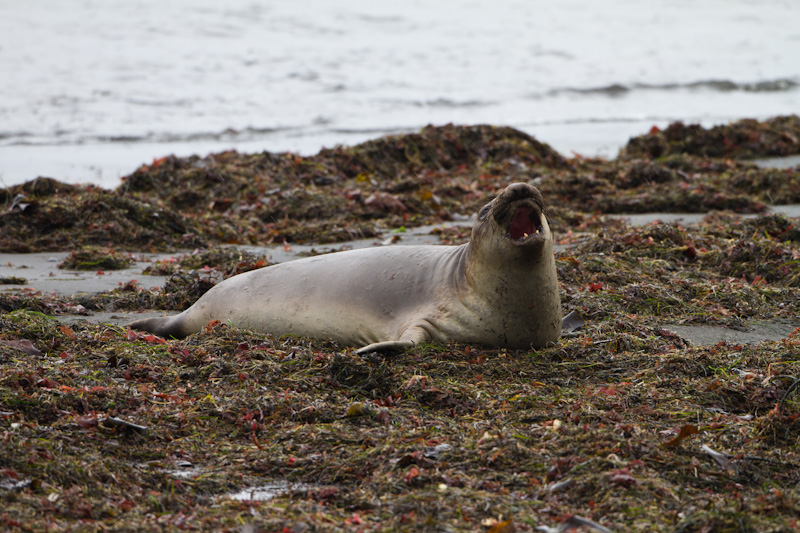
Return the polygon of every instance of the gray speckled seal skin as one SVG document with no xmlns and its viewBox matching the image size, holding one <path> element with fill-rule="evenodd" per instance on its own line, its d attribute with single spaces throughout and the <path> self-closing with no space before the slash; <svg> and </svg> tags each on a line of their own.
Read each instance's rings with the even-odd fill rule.
<svg viewBox="0 0 800 533">
<path fill-rule="evenodd" d="M 539 348 L 557 340 L 561 333 L 561 308 L 551 233 L 544 212 L 544 201 L 538 189 L 525 183 L 514 183 L 481 209 L 472 231 L 471 242 L 460 246 L 394 246 L 346 251 L 292 261 L 237 275 L 215 286 L 186 311 L 171 317 L 149 318 L 132 323 L 131 327 L 164 336 L 183 337 L 199 331 L 211 320 L 278 336 L 287 334 L 324 339 L 361 347 L 358 352 L 397 352 L 423 342 L 458 342 L 513 349 Z"/>
</svg>

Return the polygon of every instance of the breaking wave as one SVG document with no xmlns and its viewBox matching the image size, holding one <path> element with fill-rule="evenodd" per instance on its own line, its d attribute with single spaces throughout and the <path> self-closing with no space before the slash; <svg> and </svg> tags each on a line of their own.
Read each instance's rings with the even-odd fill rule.
<svg viewBox="0 0 800 533">
<path fill-rule="evenodd" d="M 708 90 L 728 93 L 737 91 L 744 92 L 760 93 L 793 91 L 800 87 L 800 83 L 793 79 L 782 78 L 773 80 L 766 80 L 754 82 L 737 82 L 729 80 L 704 80 L 686 83 L 674 83 L 652 84 L 647 83 L 619 84 L 615 83 L 607 86 L 583 88 L 561 88 L 548 91 L 545 96 L 559 96 L 563 94 L 569 94 L 590 95 L 595 94 L 613 97 L 623 96 L 634 91 L 656 91 L 693 90 Z"/>
</svg>

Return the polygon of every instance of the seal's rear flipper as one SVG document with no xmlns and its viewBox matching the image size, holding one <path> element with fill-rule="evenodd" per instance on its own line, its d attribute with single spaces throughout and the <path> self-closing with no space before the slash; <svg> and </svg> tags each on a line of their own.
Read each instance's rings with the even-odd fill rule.
<svg viewBox="0 0 800 533">
<path fill-rule="evenodd" d="M 585 324 L 584 320 L 580 313 L 573 310 L 562 319 L 562 336 L 571 333 L 576 330 L 582 328 Z"/>
<path fill-rule="evenodd" d="M 367 345 L 355 351 L 356 354 L 361 355 L 374 352 L 386 355 L 393 355 L 401 353 L 413 347 L 416 343 L 409 341 L 386 341 L 384 342 L 380 342 Z"/>
<path fill-rule="evenodd" d="M 169 316 L 150 318 L 139 320 L 129 324 L 130 329 L 146 331 L 167 338 L 171 337 L 178 338 L 186 337 L 188 333 L 184 332 L 180 326 L 178 320 L 179 314 L 173 316 Z"/>
</svg>

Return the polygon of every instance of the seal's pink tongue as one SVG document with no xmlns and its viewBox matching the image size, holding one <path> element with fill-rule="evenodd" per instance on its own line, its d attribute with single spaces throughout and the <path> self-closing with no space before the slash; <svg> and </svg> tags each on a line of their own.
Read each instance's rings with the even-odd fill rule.
<svg viewBox="0 0 800 533">
<path fill-rule="evenodd" d="M 532 210 L 530 207 L 520 207 L 516 210 L 511 223 L 508 232 L 511 239 L 518 240 L 526 237 L 536 232 L 536 224 L 528 218 Z"/>
</svg>

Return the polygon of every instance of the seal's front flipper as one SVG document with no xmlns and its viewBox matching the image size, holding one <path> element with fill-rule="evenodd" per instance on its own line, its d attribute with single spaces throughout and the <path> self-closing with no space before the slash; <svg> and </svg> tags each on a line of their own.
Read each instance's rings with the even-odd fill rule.
<svg viewBox="0 0 800 533">
<path fill-rule="evenodd" d="M 367 345 L 355 351 L 356 354 L 361 355 L 374 352 L 386 355 L 395 355 L 403 352 L 413 347 L 416 343 L 409 341 L 386 341 L 384 342 L 380 342 Z"/>
<path fill-rule="evenodd" d="M 419 343 L 430 342 L 431 337 L 428 331 L 420 325 L 416 325 L 406 329 L 397 341 L 386 341 L 370 344 L 359 349 L 355 353 L 360 355 L 368 353 L 375 352 L 387 355 L 399 354 L 410 349 Z"/>
</svg>

